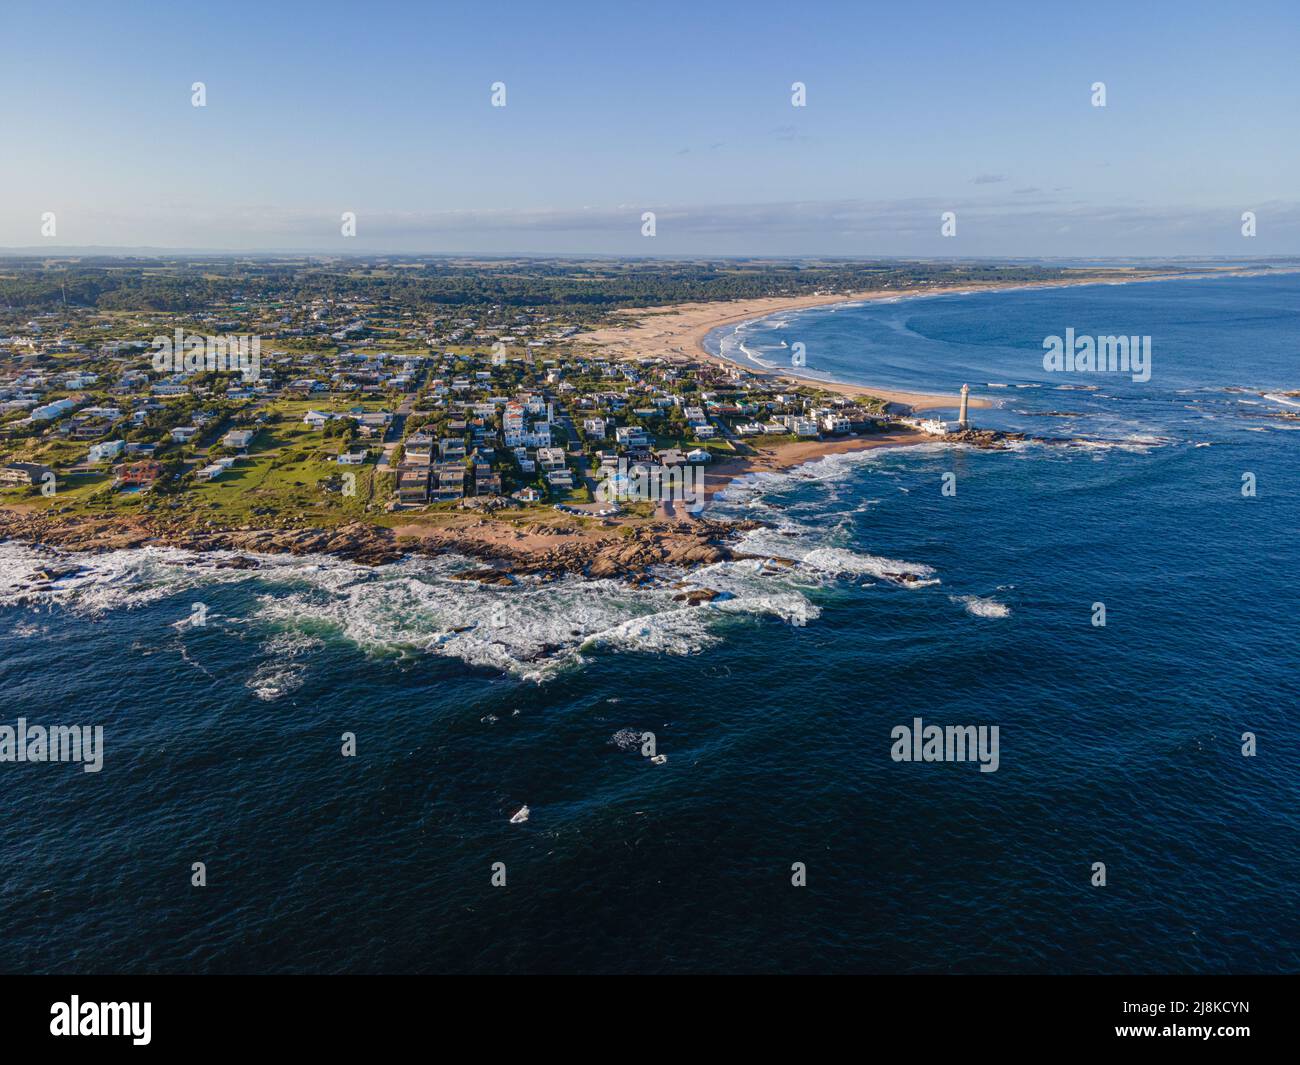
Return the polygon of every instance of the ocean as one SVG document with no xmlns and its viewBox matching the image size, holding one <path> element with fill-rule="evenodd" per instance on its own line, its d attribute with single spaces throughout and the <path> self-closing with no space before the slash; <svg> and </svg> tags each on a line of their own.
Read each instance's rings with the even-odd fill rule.
<svg viewBox="0 0 1300 1065">
<path fill-rule="evenodd" d="M 1001 453 L 939 443 L 835 457 L 739 482 L 713 510 L 766 523 L 743 546 L 794 563 L 726 562 L 687 577 L 721 597 L 692 608 L 663 592 L 571 579 L 489 588 L 448 579 L 470 560 L 420 558 L 373 570 L 334 559 L 269 558 L 259 570 L 220 568 L 221 559 L 157 548 L 77 558 L 84 572 L 41 583 L 52 552 L 0 544 L 1 723 L 103 725 L 103 767 L 0 762 L 0 970 L 11 972 L 1285 972 L 1300 969 L 1300 748 L 1296 592 L 1300 503 L 1300 406 L 1283 392 L 1300 389 L 1300 274 L 946 295 L 790 312 L 722 332 L 711 341 L 722 353 L 788 369 L 790 345 L 804 343 L 807 373 L 910 390 L 955 391 L 963 382 L 1001 406 L 971 411 L 975 424 L 1077 442 L 1023 442 Z M 1064 333 L 1151 336 L 1151 377 L 1043 371 L 1043 339 Z M 892 734 L 917 720 L 940 726 L 998 726 L 997 772 L 966 762 L 894 761 Z M 640 747 L 647 731 L 667 762 L 652 764 Z"/>
</svg>

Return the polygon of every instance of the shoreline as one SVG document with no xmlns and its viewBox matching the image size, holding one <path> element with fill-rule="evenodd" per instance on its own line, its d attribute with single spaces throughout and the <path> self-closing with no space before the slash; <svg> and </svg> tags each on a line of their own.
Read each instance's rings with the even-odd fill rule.
<svg viewBox="0 0 1300 1065">
<path fill-rule="evenodd" d="M 331 528 L 270 528 L 206 529 L 135 515 L 55 515 L 29 504 L 0 505 L 0 541 L 21 543 L 71 556 L 152 547 L 169 547 L 201 553 L 230 552 L 234 557 L 225 563 L 234 568 L 260 569 L 256 555 L 327 555 L 373 567 L 401 561 L 407 555 L 461 555 L 487 568 L 468 571 L 459 579 L 498 584 L 512 583 L 513 575 L 623 579 L 635 585 L 658 583 L 650 571 L 655 566 L 676 566 L 685 571 L 723 561 L 754 557 L 735 551 L 730 544 L 739 534 L 759 526 L 753 521 L 711 518 L 707 508 L 715 496 L 737 479 L 752 474 L 786 472 L 830 455 L 933 442 L 925 433 L 906 431 L 828 441 L 786 441 L 719 461 L 705 471 L 705 511 L 693 514 L 660 503 L 652 518 L 633 517 L 597 519 L 557 516 L 547 510 L 513 520 L 473 510 L 444 512 L 435 516 L 415 515 L 395 526 L 357 521 Z"/>
<path fill-rule="evenodd" d="M 936 438 L 918 431 L 893 431 L 833 440 L 792 441 L 774 445 L 753 447 L 753 454 L 719 459 L 706 468 L 704 492 L 706 507 L 719 492 L 725 491 L 735 480 L 755 474 L 788 472 L 830 456 L 862 452 L 884 448 L 903 447 L 936 442 Z"/>
<path fill-rule="evenodd" d="M 801 376 L 791 372 L 758 369 L 710 352 L 703 341 L 717 329 L 744 324 L 781 313 L 818 307 L 998 291 L 1021 291 L 1094 285 L 1115 285 L 1186 279 L 1202 279 L 1296 272 L 1292 270 L 1266 270 L 1250 267 L 1227 267 L 1218 270 L 1141 274 L 1119 271 L 1095 276 L 1038 281 L 986 282 L 950 287 L 919 286 L 907 289 L 874 289 L 857 292 L 681 304 L 623 312 L 630 320 L 627 325 L 606 326 L 574 339 L 621 359 L 659 357 L 671 362 L 699 360 L 737 370 L 758 378 L 769 378 L 849 396 L 874 396 L 903 409 L 898 414 L 959 406 L 957 394 L 910 391 Z M 998 401 L 971 393 L 969 401 L 970 408 L 997 407 Z"/>
<path fill-rule="evenodd" d="M 512 575 L 534 575 L 549 579 L 566 575 L 594 578 L 620 578 L 636 583 L 650 580 L 649 568 L 661 565 L 692 567 L 738 557 L 726 542 L 753 524 L 703 520 L 686 525 L 649 521 L 622 525 L 538 520 L 519 524 L 462 512 L 440 522 L 412 521 L 396 528 L 359 521 L 333 528 L 201 530 L 152 522 L 136 516 L 69 516 L 62 519 L 0 509 L 0 540 L 59 553 L 75 568 L 75 556 L 148 548 L 175 548 L 201 555 L 229 551 L 228 568 L 261 569 L 255 556 L 331 556 L 374 568 L 399 561 L 408 556 L 460 555 L 483 566 L 458 579 L 511 584 Z"/>
</svg>

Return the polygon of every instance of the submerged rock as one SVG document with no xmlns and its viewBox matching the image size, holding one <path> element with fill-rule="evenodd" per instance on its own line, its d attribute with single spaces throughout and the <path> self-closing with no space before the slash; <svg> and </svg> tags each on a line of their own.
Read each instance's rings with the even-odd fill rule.
<svg viewBox="0 0 1300 1065">
<path fill-rule="evenodd" d="M 219 560 L 215 563 L 215 567 L 219 569 L 236 569 L 243 570 L 260 568 L 260 563 L 253 559 L 240 555 L 238 555 L 232 558 Z"/>
<path fill-rule="evenodd" d="M 66 577 L 75 575 L 83 571 L 83 567 L 75 565 L 67 566 L 46 566 L 37 571 L 37 575 L 44 581 L 57 581 Z"/>
<path fill-rule="evenodd" d="M 489 568 L 466 571 L 450 575 L 450 579 L 461 581 L 471 581 L 486 585 L 507 586 L 512 585 L 516 582 L 510 574 L 499 570 Z"/>
</svg>

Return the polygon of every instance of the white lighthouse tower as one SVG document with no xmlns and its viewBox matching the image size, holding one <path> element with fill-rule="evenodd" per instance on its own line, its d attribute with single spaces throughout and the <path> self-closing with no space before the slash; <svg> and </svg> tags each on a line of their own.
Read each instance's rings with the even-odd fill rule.
<svg viewBox="0 0 1300 1065">
<path fill-rule="evenodd" d="M 958 424 L 958 428 L 963 431 L 969 429 L 968 410 L 969 384 L 963 384 L 960 395 L 961 394 Z"/>
</svg>

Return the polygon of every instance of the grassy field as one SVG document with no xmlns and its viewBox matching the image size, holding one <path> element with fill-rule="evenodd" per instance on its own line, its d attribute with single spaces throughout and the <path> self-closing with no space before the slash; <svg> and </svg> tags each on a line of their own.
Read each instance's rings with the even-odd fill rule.
<svg viewBox="0 0 1300 1065">
<path fill-rule="evenodd" d="M 69 474 L 68 467 L 83 460 L 89 445 L 57 439 L 22 448 L 21 459 L 49 464 L 58 474 L 58 492 L 51 498 L 19 488 L 0 489 L 0 504 L 22 503 L 41 508 L 108 516 L 142 511 L 220 528 L 313 526 L 328 527 L 363 519 L 391 526 L 419 519 L 410 511 L 390 515 L 386 510 L 394 485 L 393 473 L 377 473 L 376 462 L 383 446 L 379 437 L 347 444 L 343 437 L 307 427 L 301 419 L 309 409 L 344 415 L 359 409 L 369 412 L 396 409 L 395 398 L 322 395 L 276 399 L 259 408 L 251 403 L 212 423 L 194 444 L 167 447 L 159 457 L 165 462 L 180 460 L 182 483 L 139 492 L 111 491 L 112 474 L 108 466 L 83 474 Z M 514 507 L 494 515 L 500 520 L 550 521 L 552 504 L 586 504 L 594 500 L 581 475 L 587 461 L 577 463 L 576 487 L 552 492 L 539 505 Z M 210 481 L 199 481 L 192 476 L 217 454 L 232 454 L 219 444 L 222 434 L 241 424 L 256 429 L 246 454 L 237 455 L 232 466 Z M 721 459 L 738 451 L 726 438 L 704 442 L 660 437 L 659 446 L 702 447 Z M 458 501 L 431 505 L 424 514 L 431 524 L 455 523 L 462 514 Z M 335 460 L 342 450 L 366 449 L 369 461 L 359 466 L 342 466 Z M 260 415 L 254 424 L 248 420 L 250 412 Z"/>
<path fill-rule="evenodd" d="M 371 412 L 386 408 L 388 401 L 382 398 L 366 400 L 320 398 L 278 401 L 267 407 L 268 419 L 258 427 L 247 456 L 237 458 L 233 466 L 211 481 L 190 483 L 182 493 L 106 491 L 113 477 L 108 468 L 90 474 L 67 474 L 63 469 L 83 457 L 88 445 L 55 440 L 23 452 L 28 461 L 42 461 L 56 469 L 58 490 L 51 498 L 16 487 L 0 490 L 0 503 L 19 503 L 105 515 L 159 507 L 169 516 L 209 520 L 220 526 L 304 524 L 330 526 L 362 518 L 370 507 L 382 507 L 390 491 L 390 477 L 376 473 L 374 461 L 358 466 L 341 466 L 334 460 L 344 445 L 340 437 L 329 438 L 303 424 L 302 415 L 310 409 L 342 413 L 360 406 Z M 180 450 L 186 474 L 207 465 L 206 449 L 187 447 Z M 378 449 L 378 441 L 358 441 L 352 448 Z"/>
<path fill-rule="evenodd" d="M 239 458 L 232 467 L 211 481 L 195 484 L 182 495 L 183 509 L 207 513 L 224 525 L 265 524 L 269 518 L 298 523 L 331 525 L 363 517 L 369 505 L 383 505 L 386 479 L 376 474 L 373 461 L 359 466 L 341 466 L 333 460 L 345 446 L 339 437 L 327 438 L 301 421 L 308 409 L 342 413 L 360 406 L 371 412 L 386 408 L 386 399 L 368 400 L 291 399 L 277 401 L 266 408 L 269 418 L 259 429 L 246 458 Z M 369 449 L 378 446 L 378 441 L 358 441 L 353 447 Z"/>
</svg>

